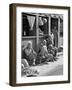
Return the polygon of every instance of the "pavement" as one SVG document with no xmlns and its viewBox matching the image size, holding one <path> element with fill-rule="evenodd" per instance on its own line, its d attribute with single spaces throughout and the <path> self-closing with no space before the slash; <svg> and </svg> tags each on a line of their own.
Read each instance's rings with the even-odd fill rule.
<svg viewBox="0 0 72 90">
<path fill-rule="evenodd" d="M 33 66 L 30 68 L 35 69 L 39 72 L 38 76 L 50 76 L 59 75 L 63 75 L 63 53 L 61 52 L 62 53 L 58 53 L 57 56 L 57 60 L 53 62 L 49 62 L 44 64 L 36 65 L 38 66 Z"/>
</svg>

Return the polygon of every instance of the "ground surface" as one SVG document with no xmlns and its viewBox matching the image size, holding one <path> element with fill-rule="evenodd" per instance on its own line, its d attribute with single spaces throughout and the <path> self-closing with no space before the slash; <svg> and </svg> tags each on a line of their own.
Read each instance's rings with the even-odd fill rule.
<svg viewBox="0 0 72 90">
<path fill-rule="evenodd" d="M 32 66 L 31 68 L 36 69 L 39 71 L 39 75 L 37 76 L 47 76 L 58 75 L 62 75 L 63 73 L 63 57 L 62 53 L 59 53 L 57 57 L 57 61 L 51 62 L 46 63 L 48 64 L 41 64 L 36 66 Z"/>
</svg>

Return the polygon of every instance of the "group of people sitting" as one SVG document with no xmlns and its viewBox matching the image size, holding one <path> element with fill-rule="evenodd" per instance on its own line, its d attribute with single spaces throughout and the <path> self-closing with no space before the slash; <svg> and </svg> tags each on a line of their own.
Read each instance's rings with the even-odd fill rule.
<svg viewBox="0 0 72 90">
<path fill-rule="evenodd" d="M 55 61 L 56 60 L 55 56 L 56 58 L 57 48 L 52 45 L 53 44 L 48 45 L 48 48 L 47 45 L 47 41 L 45 40 L 44 39 L 40 46 L 40 48 L 37 54 L 32 47 L 32 43 L 29 41 L 27 45 L 27 47 L 23 48 L 22 49 L 22 59 L 26 59 L 29 65 L 32 66 L 30 65 L 35 65 L 46 62 L 51 61 Z"/>
</svg>

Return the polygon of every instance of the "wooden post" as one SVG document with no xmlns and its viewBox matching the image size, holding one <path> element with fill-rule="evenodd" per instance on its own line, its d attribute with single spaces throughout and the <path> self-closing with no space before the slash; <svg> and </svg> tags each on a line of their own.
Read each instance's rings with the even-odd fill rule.
<svg viewBox="0 0 72 90">
<path fill-rule="evenodd" d="M 37 50 L 38 50 L 39 38 L 39 31 L 38 26 L 39 28 L 38 23 L 38 13 L 36 16 L 36 40 Z"/>
<path fill-rule="evenodd" d="M 60 46 L 60 17 L 58 17 L 58 49 Z"/>
<path fill-rule="evenodd" d="M 49 14 L 49 24 L 48 22 L 49 26 L 49 32 L 48 32 L 50 36 L 51 32 L 51 16 Z"/>
</svg>

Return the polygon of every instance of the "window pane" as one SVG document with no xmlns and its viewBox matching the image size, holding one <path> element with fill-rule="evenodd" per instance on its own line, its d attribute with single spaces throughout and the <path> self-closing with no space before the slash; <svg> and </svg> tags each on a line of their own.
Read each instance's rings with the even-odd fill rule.
<svg viewBox="0 0 72 90">
<path fill-rule="evenodd" d="M 48 22 L 48 17 L 46 17 L 40 16 L 39 19 L 39 23 L 38 21 L 39 27 L 39 34 L 40 36 L 48 34 L 49 29 Z"/>
<path fill-rule="evenodd" d="M 36 36 L 36 17 L 30 14 L 22 13 L 22 36 Z"/>
</svg>

